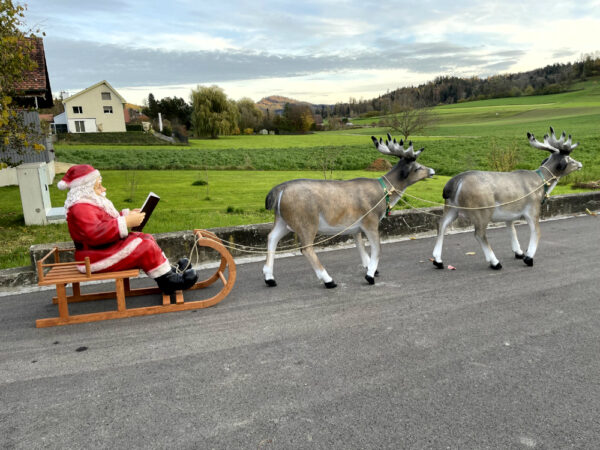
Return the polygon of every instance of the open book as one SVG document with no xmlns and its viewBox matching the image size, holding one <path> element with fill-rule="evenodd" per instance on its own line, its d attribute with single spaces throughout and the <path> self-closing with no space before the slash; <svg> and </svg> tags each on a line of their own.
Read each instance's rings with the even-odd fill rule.
<svg viewBox="0 0 600 450">
<path fill-rule="evenodd" d="M 150 192 L 144 203 L 141 208 L 141 212 L 145 213 L 145 216 L 141 224 L 136 227 L 134 227 L 130 230 L 141 232 L 144 227 L 148 221 L 153 211 L 160 199 L 160 197 L 154 193 Z"/>
</svg>

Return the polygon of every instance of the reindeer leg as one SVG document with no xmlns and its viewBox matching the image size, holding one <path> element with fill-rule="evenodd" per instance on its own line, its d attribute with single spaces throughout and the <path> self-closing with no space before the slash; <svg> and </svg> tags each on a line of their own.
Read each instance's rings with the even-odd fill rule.
<svg viewBox="0 0 600 450">
<path fill-rule="evenodd" d="M 275 223 L 273 228 L 269 234 L 268 239 L 267 258 L 263 270 L 265 282 L 268 286 L 272 287 L 277 285 L 273 273 L 274 260 L 276 248 L 281 238 L 288 233 L 287 224 L 280 216 L 276 216 Z"/>
<path fill-rule="evenodd" d="M 329 275 L 326 270 L 322 265 L 319 260 L 314 249 L 311 244 L 311 246 L 305 248 L 301 251 L 308 260 L 316 274 L 318 278 L 324 282 L 326 289 L 335 288 L 337 285 Z"/>
<path fill-rule="evenodd" d="M 369 264 L 370 258 L 366 251 L 366 249 L 362 237 L 362 233 L 359 231 L 353 236 L 361 259 L 362 268 L 367 269 Z M 375 270 L 375 277 L 379 276 L 378 270 Z"/>
<path fill-rule="evenodd" d="M 329 275 L 325 268 L 323 267 L 318 258 L 314 249 L 313 245 L 317 232 L 317 228 L 307 227 L 303 227 L 305 228 L 297 227 L 300 231 L 297 231 L 299 238 L 303 248 L 302 252 L 309 262 L 318 278 L 324 282 L 326 289 L 335 288 L 337 285 Z"/>
<path fill-rule="evenodd" d="M 516 259 L 523 259 L 524 257 L 523 251 L 521 249 L 516 232 L 513 221 L 507 221 L 506 224 L 509 234 L 511 238 L 511 246 L 514 253 Z"/>
<path fill-rule="evenodd" d="M 458 215 L 458 210 L 455 208 L 445 208 L 444 214 L 442 218 L 440 219 L 438 227 L 438 234 L 435 246 L 433 252 L 433 256 L 434 260 L 433 263 L 436 268 L 440 269 L 444 268 L 441 257 L 444 237 L 447 227 L 455 220 Z"/>
<path fill-rule="evenodd" d="M 369 263 L 369 257 L 366 251 L 363 239 L 362 238 L 362 234 L 360 231 L 353 235 L 361 260 L 362 267 L 366 269 Z"/>
<path fill-rule="evenodd" d="M 380 255 L 380 243 L 378 229 L 376 228 L 373 230 L 369 230 L 363 229 L 370 243 L 371 250 L 369 263 L 367 269 L 367 273 L 365 277 L 368 283 L 372 285 L 375 283 L 374 276 L 376 276 Z"/>
<path fill-rule="evenodd" d="M 488 242 L 486 234 L 487 223 L 484 224 L 480 223 L 474 223 L 475 229 L 475 236 L 482 248 L 485 257 L 491 268 L 495 270 L 500 270 L 502 266 L 499 261 L 496 257 Z"/>
<path fill-rule="evenodd" d="M 523 259 L 526 265 L 533 266 L 533 259 L 536 252 L 540 237 L 541 236 L 539 222 L 539 217 L 524 216 L 529 226 L 530 232 L 530 238 L 528 248 Z"/>
</svg>

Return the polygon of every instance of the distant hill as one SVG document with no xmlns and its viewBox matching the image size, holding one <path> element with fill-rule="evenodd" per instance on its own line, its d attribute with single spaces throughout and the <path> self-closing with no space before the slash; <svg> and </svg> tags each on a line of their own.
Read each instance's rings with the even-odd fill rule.
<svg viewBox="0 0 600 450">
<path fill-rule="evenodd" d="M 261 110 L 266 111 L 267 109 L 272 113 L 280 114 L 282 113 L 286 103 L 295 104 L 306 104 L 310 106 L 314 106 L 307 102 L 299 101 L 291 98 L 280 96 L 274 95 L 272 96 L 266 97 L 257 102 L 257 105 Z"/>
</svg>

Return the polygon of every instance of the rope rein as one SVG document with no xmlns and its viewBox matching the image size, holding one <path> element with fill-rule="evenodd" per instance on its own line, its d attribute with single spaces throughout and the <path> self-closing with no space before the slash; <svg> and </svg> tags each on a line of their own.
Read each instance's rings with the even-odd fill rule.
<svg viewBox="0 0 600 450">
<path fill-rule="evenodd" d="M 386 212 L 385 216 L 389 216 L 390 206 L 390 196 L 398 191 L 390 181 L 384 175 L 378 179 L 382 187 L 384 194 L 375 205 L 350 225 L 335 234 L 308 245 L 300 246 L 292 245 L 281 248 L 272 253 L 277 254 L 288 253 L 291 251 L 300 251 L 304 249 L 325 243 L 341 235 L 358 224 L 384 201 L 386 201 Z M 558 179 L 547 167 L 541 166 L 549 172 L 551 176 L 547 181 L 543 176 L 540 170 L 536 171 L 544 182 L 528 193 L 514 200 L 491 206 L 477 207 L 462 207 L 428 200 L 403 192 L 399 194 L 399 199 L 408 206 L 414 209 L 412 205 L 402 197 L 407 196 L 419 201 L 439 206 L 447 206 L 453 208 L 467 210 L 477 210 L 495 208 L 515 203 L 533 194 L 543 187 L 546 192 L 553 180 Z M 204 238 L 221 244 L 227 249 L 234 250 L 245 253 L 265 255 L 269 252 L 263 247 L 256 247 L 243 245 L 223 239 L 217 240 L 204 236 Z M 199 261 L 198 247 L 198 239 L 196 239 L 190 252 L 189 259 L 191 262 L 193 254 Z M 388 189 L 383 182 L 382 179 L 386 181 L 390 186 Z M 437 214 L 429 213 L 425 212 L 428 214 L 438 216 Z"/>
</svg>

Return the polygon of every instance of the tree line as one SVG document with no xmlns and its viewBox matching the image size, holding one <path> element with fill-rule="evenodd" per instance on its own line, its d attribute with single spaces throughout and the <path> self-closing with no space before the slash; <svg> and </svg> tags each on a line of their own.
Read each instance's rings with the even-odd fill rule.
<svg viewBox="0 0 600 450">
<path fill-rule="evenodd" d="M 425 111 L 437 105 L 496 98 L 552 94 L 568 91 L 574 82 L 600 75 L 600 53 L 584 55 L 574 63 L 554 64 L 526 72 L 491 76 L 486 78 L 474 77 L 463 78 L 452 76 L 440 76 L 429 82 L 416 86 L 400 88 L 369 100 L 350 98 L 348 102 L 341 102 L 334 105 L 313 105 L 305 103 L 287 103 L 281 114 L 261 109 L 248 97 L 238 101 L 230 100 L 219 86 L 199 86 L 191 92 L 191 103 L 176 97 L 156 100 L 151 93 L 142 112 L 154 120 L 161 111 L 162 117 L 185 130 L 191 130 L 195 136 L 209 136 L 213 138 L 223 134 L 252 134 L 264 129 L 281 133 L 300 133 L 320 129 L 335 129 L 344 127 L 351 117 L 362 117 L 394 115 L 395 121 L 391 119 L 383 125 L 391 127 L 407 136 L 414 128 L 414 122 L 431 123 L 431 115 Z"/>
<path fill-rule="evenodd" d="M 584 81 L 591 77 L 600 76 L 600 51 L 584 55 L 576 62 L 572 63 L 548 65 L 542 68 L 526 72 L 502 75 L 496 75 L 485 78 L 475 77 L 463 78 L 452 76 L 440 76 L 429 82 L 416 86 L 400 88 L 369 100 L 357 100 L 351 97 L 348 102 L 341 102 L 334 105 L 318 105 L 317 110 L 323 118 L 334 117 L 378 116 L 388 114 L 407 105 L 418 108 L 486 99 L 553 94 L 567 91 L 575 81 Z"/>
</svg>

